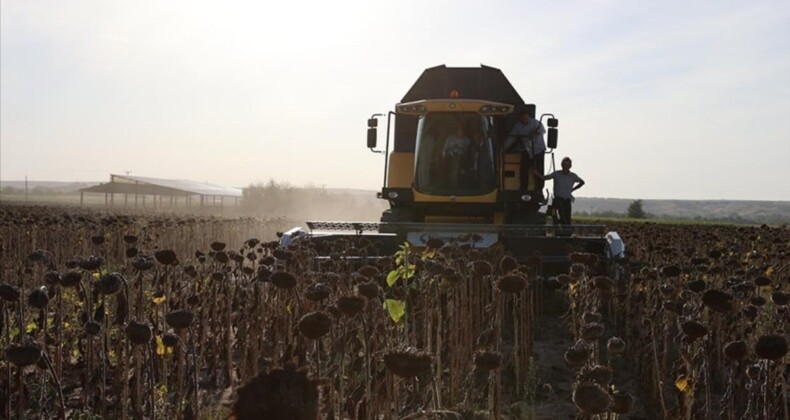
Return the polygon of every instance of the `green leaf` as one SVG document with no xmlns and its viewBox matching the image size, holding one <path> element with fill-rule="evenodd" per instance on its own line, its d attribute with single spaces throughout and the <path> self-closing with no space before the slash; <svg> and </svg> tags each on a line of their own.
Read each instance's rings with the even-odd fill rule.
<svg viewBox="0 0 790 420">
<path fill-rule="evenodd" d="M 409 279 L 413 277 L 416 268 L 415 264 L 407 263 L 405 266 L 405 272 L 403 276 L 405 279 Z"/>
<path fill-rule="evenodd" d="M 403 301 L 392 299 L 385 299 L 385 306 L 392 320 L 397 324 L 405 314 L 405 302 Z"/>
<path fill-rule="evenodd" d="M 392 270 L 387 276 L 386 280 L 389 287 L 391 287 L 396 283 L 400 276 L 398 270 Z"/>
<path fill-rule="evenodd" d="M 166 355 L 167 354 L 172 354 L 174 348 L 165 346 L 161 337 L 160 336 L 156 336 L 156 354 L 162 356 Z"/>
</svg>

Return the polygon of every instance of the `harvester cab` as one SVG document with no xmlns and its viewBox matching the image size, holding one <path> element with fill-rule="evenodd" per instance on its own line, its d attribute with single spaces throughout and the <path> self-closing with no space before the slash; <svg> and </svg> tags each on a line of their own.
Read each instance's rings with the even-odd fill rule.
<svg viewBox="0 0 790 420">
<path fill-rule="evenodd" d="M 382 255 L 392 255 L 405 240 L 417 247 L 424 246 L 430 238 L 457 241 L 471 240 L 475 247 L 504 246 L 504 250 L 522 261 L 540 254 L 544 266 L 555 272 L 567 267 L 571 252 L 592 253 L 610 260 L 624 256 L 624 246 L 616 232 L 606 233 L 603 226 L 558 226 L 547 222 L 547 214 L 540 209 L 549 201 L 542 182 L 533 172 L 545 173 L 544 156 L 550 156 L 553 168 L 553 150 L 557 147 L 559 121 L 551 114 L 536 115 L 536 105 L 525 103 L 501 71 L 487 66 L 476 68 L 449 68 L 444 65 L 426 69 L 394 109 L 386 114 L 375 114 L 368 120 L 367 147 L 385 157 L 383 186 L 376 196 L 389 202 L 389 208 L 383 212 L 379 223 L 359 222 L 307 222 L 309 232 L 296 228 L 282 235 L 284 245 L 299 236 L 306 237 L 319 244 L 339 238 L 354 236 L 375 242 Z M 546 124 L 547 128 L 547 153 L 516 152 L 506 149 L 513 127 L 524 112 Z M 386 134 L 383 148 L 378 151 L 379 123 L 386 119 Z"/>
</svg>

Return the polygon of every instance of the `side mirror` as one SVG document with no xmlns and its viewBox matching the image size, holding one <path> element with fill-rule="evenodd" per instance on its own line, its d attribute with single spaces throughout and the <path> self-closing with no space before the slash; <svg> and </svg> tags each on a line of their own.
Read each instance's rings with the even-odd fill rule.
<svg viewBox="0 0 790 420">
<path fill-rule="evenodd" d="M 368 128 L 376 128 L 378 124 L 378 119 L 374 118 L 370 118 L 369 120 L 368 118 Z"/>
<path fill-rule="evenodd" d="M 554 118 L 549 118 L 547 121 L 548 127 L 553 128 L 557 128 L 558 126 L 558 119 Z"/>
<path fill-rule="evenodd" d="M 377 144 L 377 130 L 375 127 L 375 123 L 373 127 L 369 127 L 367 131 L 367 146 L 370 150 L 371 149 L 375 148 Z M 374 118 L 373 121 L 377 121 Z M 370 121 L 369 119 L 369 125 L 370 123 L 371 119 Z"/>
<path fill-rule="evenodd" d="M 548 148 L 552 149 L 556 149 L 557 148 L 558 136 L 558 129 L 553 127 L 552 127 L 548 129 L 548 137 L 547 144 Z"/>
</svg>

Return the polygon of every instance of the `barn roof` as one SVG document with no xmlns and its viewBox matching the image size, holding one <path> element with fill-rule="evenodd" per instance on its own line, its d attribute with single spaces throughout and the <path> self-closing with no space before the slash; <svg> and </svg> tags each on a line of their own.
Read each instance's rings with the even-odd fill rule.
<svg viewBox="0 0 790 420">
<path fill-rule="evenodd" d="M 143 194 L 168 195 L 191 195 L 237 197 L 242 197 L 242 190 L 238 188 L 228 187 L 197 181 L 168 179 L 112 174 L 110 182 L 86 188 L 80 189 L 81 192 L 106 193 Z"/>
</svg>

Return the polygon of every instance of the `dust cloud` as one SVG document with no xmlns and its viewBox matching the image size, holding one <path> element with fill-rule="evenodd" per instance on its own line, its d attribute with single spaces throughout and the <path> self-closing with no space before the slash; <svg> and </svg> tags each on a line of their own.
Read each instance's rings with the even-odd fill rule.
<svg viewBox="0 0 790 420">
<path fill-rule="evenodd" d="M 381 214 L 388 206 L 387 201 L 376 198 L 374 191 L 347 190 L 335 190 L 312 186 L 300 187 L 295 187 L 285 184 L 271 181 L 266 184 L 252 184 L 244 189 L 240 210 L 245 216 L 280 217 L 296 221 L 367 221 L 376 222 L 380 220 Z"/>
</svg>

